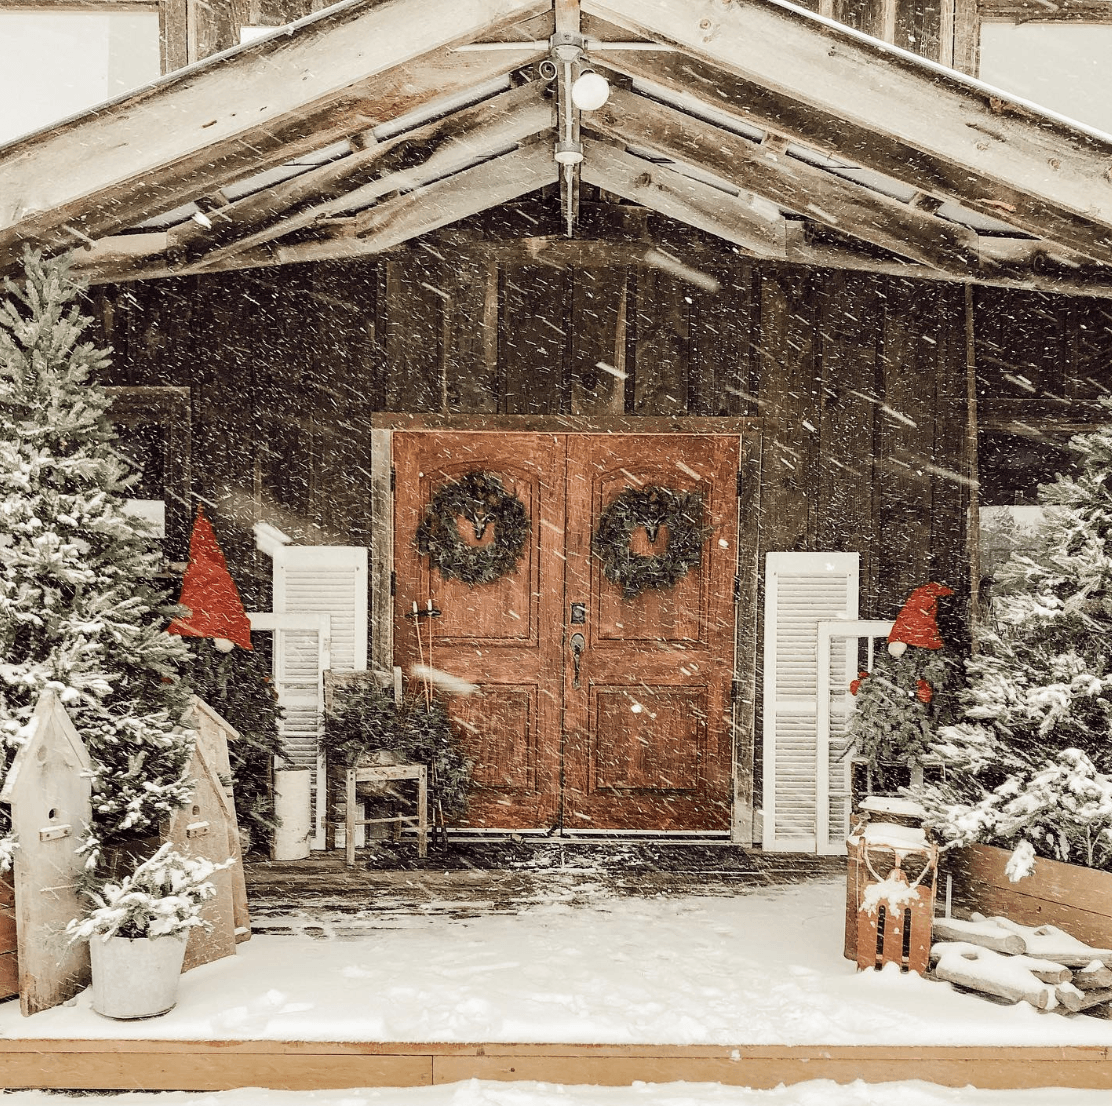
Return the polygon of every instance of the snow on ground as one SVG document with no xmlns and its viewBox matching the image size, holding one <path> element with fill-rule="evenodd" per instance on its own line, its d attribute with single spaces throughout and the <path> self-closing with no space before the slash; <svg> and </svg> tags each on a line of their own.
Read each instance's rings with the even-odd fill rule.
<svg viewBox="0 0 1112 1106">
<path fill-rule="evenodd" d="M 971 1088 L 949 1088 L 918 1081 L 869 1085 L 858 1081 L 844 1086 L 828 1081 L 814 1081 L 763 1090 L 700 1083 L 636 1084 L 631 1087 L 568 1086 L 530 1082 L 506 1083 L 476 1080 L 432 1087 L 360 1089 L 307 1092 L 274 1091 L 254 1089 L 204 1093 L 167 1092 L 109 1095 L 110 1106 L 892 1106 L 893 1102 L 903 1106 L 1108 1106 L 1108 1090 L 1047 1089 L 994 1091 Z M 0 1094 L 5 1106 L 87 1106 L 90 1099 L 52 1093 L 25 1091 Z"/>
<path fill-rule="evenodd" d="M 545 904 L 516 913 L 465 918 L 401 916 L 379 919 L 352 939 L 257 935 L 237 955 L 184 974 L 177 1008 L 159 1019 L 120 1023 L 92 1012 L 88 991 L 69 1004 L 23 1019 L 14 1003 L 0 1005 L 0 1037 L 332 1040 L 435 1042 L 858 1045 L 1112 1045 L 1112 1020 L 1041 1013 L 1026 1005 L 1003 1007 L 895 969 L 859 974 L 843 957 L 844 883 L 816 882 L 727 897 L 689 895 L 647 898 L 600 897 L 587 905 Z"/>
</svg>

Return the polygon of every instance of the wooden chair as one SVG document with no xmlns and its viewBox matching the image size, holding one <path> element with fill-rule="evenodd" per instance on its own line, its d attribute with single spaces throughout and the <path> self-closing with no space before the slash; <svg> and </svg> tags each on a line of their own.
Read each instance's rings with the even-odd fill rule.
<svg viewBox="0 0 1112 1106">
<path fill-rule="evenodd" d="M 395 828 L 395 840 L 399 840 L 402 825 L 417 823 L 418 855 L 423 858 L 427 856 L 428 836 L 428 768 L 422 764 L 396 764 L 334 769 L 325 773 L 329 781 L 326 816 L 328 846 L 334 847 L 336 830 L 342 823 L 345 835 L 345 859 L 348 867 L 355 865 L 355 827 L 391 823 Z M 417 814 L 396 814 L 373 818 L 355 818 L 358 784 L 384 785 L 398 780 L 415 780 L 417 784 Z M 337 688 L 350 686 L 368 678 L 367 672 L 337 673 L 326 671 L 324 675 L 325 705 L 330 711 Z M 332 817 L 336 793 L 342 784 L 345 808 L 343 821 Z M 394 669 L 393 686 L 396 701 L 401 693 L 400 670 Z"/>
<path fill-rule="evenodd" d="M 347 867 L 355 865 L 355 827 L 377 824 L 394 824 L 399 828 L 404 824 L 417 822 L 418 854 L 421 858 L 427 857 L 428 827 L 428 792 L 427 767 L 422 764 L 406 764 L 348 768 L 344 770 L 345 784 L 345 856 Z M 416 780 L 418 785 L 417 811 L 416 815 L 397 814 L 385 817 L 366 819 L 356 819 L 355 812 L 357 797 L 356 790 L 359 783 L 383 783 L 408 779 Z"/>
</svg>

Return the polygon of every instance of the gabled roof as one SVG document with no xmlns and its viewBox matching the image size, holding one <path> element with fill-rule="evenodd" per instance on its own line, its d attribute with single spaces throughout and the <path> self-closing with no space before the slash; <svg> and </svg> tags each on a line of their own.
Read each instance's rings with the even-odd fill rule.
<svg viewBox="0 0 1112 1106">
<path fill-rule="evenodd" d="M 96 282 L 381 254 L 459 220 L 543 189 L 573 236 L 584 187 L 607 201 L 639 206 L 715 235 L 742 256 L 1112 296 L 1112 138 L 778 0 L 348 0 L 265 38 L 206 60 L 98 108 L 0 148 L 0 269 L 13 267 L 25 243 L 50 250 L 79 247 L 79 263 Z M 579 112 L 568 95 L 569 76 L 583 63 L 607 75 L 613 92 L 602 110 Z"/>
</svg>

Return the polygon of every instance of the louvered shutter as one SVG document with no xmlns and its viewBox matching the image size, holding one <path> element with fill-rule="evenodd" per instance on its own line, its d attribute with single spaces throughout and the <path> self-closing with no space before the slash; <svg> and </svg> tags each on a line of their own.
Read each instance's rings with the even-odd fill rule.
<svg viewBox="0 0 1112 1106">
<path fill-rule="evenodd" d="M 285 546 L 274 551 L 273 610 L 279 622 L 275 631 L 274 668 L 279 700 L 286 709 L 280 730 L 292 763 L 316 768 L 313 792 L 315 834 L 313 847 L 324 848 L 323 811 L 315 799 L 322 787 L 324 766 L 318 750 L 323 717 L 323 673 L 326 667 L 337 672 L 365 670 L 367 658 L 368 563 L 366 547 L 318 546 Z M 328 615 L 329 633 L 291 627 L 283 615 Z"/>
<path fill-rule="evenodd" d="M 840 831 L 829 825 L 831 810 L 821 820 L 829 826 L 822 842 L 817 841 L 819 770 L 845 771 L 837 761 L 838 750 L 825 749 L 820 759 L 817 734 L 819 622 L 857 619 L 859 560 L 857 553 L 768 553 L 766 575 L 763 722 L 763 846 L 766 851 L 816 852 L 828 850 L 831 834 Z M 848 687 L 856 657 L 856 644 L 835 638 L 829 645 L 830 688 Z"/>
</svg>

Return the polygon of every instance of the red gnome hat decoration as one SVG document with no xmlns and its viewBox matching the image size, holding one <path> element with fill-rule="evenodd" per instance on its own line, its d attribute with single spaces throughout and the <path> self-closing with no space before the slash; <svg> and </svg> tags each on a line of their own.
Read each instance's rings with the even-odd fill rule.
<svg viewBox="0 0 1112 1106">
<path fill-rule="evenodd" d="M 942 648 L 944 644 L 939 632 L 936 620 L 938 598 L 954 595 L 952 589 L 944 585 L 932 582 L 913 590 L 898 614 L 887 640 L 889 654 L 899 659 L 909 645 L 933 650 Z"/>
<path fill-rule="evenodd" d="M 235 644 L 247 650 L 252 649 L 249 621 L 211 524 L 204 513 L 203 507 L 199 507 L 190 540 L 190 561 L 184 576 L 179 604 L 189 609 L 188 615 L 174 620 L 168 628 L 168 632 L 186 636 L 212 637 L 216 647 L 226 652 Z"/>
</svg>

